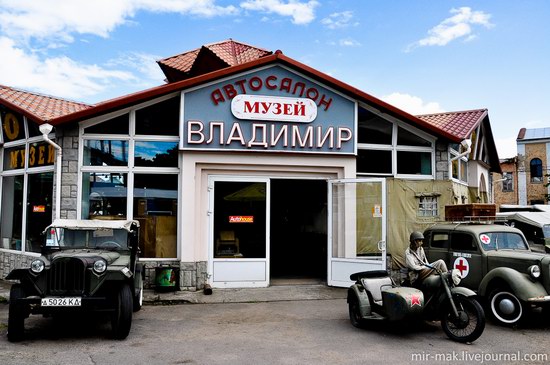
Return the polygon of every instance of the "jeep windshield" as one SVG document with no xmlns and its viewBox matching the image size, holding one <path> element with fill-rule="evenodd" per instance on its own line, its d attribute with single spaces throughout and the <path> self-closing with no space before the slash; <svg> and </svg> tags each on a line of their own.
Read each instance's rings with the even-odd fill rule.
<svg viewBox="0 0 550 365">
<path fill-rule="evenodd" d="M 528 251 L 529 249 L 528 244 L 520 234 L 512 232 L 488 232 L 480 234 L 479 239 L 482 244 L 482 248 L 486 251 L 501 250 L 519 250 Z"/>
<path fill-rule="evenodd" d="M 135 228 L 139 227 L 139 221 L 123 220 L 116 221 L 88 220 L 56 219 L 44 232 L 46 236 L 45 248 L 62 249 L 90 248 L 95 249 L 111 249 L 128 250 L 128 236 Z"/>
<path fill-rule="evenodd" d="M 128 232 L 123 229 L 111 229 L 77 230 L 68 228 L 50 227 L 46 234 L 46 247 L 50 248 L 69 249 L 81 248 L 104 249 L 117 249 L 128 250 Z"/>
</svg>

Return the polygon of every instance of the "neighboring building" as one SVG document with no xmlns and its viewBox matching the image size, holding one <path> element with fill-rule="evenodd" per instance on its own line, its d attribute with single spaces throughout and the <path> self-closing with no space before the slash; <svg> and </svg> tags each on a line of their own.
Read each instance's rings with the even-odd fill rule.
<svg viewBox="0 0 550 365">
<path fill-rule="evenodd" d="M 518 204 L 522 205 L 547 204 L 548 200 L 549 189 L 548 184 L 550 152 L 550 128 L 544 128 L 530 129 L 522 128 L 519 132 L 517 139 L 517 149 L 518 155 L 517 159 L 518 181 Z"/>
<path fill-rule="evenodd" d="M 498 206 L 505 204 L 518 205 L 518 160 L 517 156 L 512 158 L 504 159 L 500 159 L 500 165 L 502 170 L 502 174 L 493 174 L 493 179 L 494 203 Z"/>
<path fill-rule="evenodd" d="M 0 233 L 0 279 L 12 269 L 28 263 L 40 250 L 40 233 L 53 217 L 92 219 L 137 219 L 141 225 L 141 254 L 149 284 L 153 282 L 156 267 L 169 266 L 179 271 L 178 282 L 180 289 L 197 290 L 207 283 L 215 287 L 245 287 L 268 286 L 274 278 L 309 277 L 326 281 L 328 285 L 348 286 L 350 272 L 386 267 L 386 251 L 396 264 L 402 263 L 410 232 L 444 219 L 445 205 L 491 202 L 492 173 L 502 173 L 486 109 L 418 116 L 412 115 L 282 54 L 227 40 L 158 61 L 169 83 L 91 106 L 0 85 L 0 117 L 2 122 Z M 38 126 L 47 123 L 56 127 L 49 137 L 62 148 L 61 164 L 57 164 L 55 146 L 45 143 Z"/>
</svg>

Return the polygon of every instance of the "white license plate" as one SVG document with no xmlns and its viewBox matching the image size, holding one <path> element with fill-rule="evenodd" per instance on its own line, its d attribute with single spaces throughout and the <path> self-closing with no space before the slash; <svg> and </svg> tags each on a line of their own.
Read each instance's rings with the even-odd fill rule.
<svg viewBox="0 0 550 365">
<path fill-rule="evenodd" d="M 70 307 L 81 306 L 81 298 L 79 297 L 70 297 L 58 298 L 48 297 L 46 298 L 42 298 L 41 301 L 41 306 L 46 307 Z"/>
</svg>

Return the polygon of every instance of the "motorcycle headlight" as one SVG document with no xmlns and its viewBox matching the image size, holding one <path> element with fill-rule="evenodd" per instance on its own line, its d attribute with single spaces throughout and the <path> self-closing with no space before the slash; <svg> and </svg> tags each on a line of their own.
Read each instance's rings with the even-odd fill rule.
<svg viewBox="0 0 550 365">
<path fill-rule="evenodd" d="M 534 279 L 536 279 L 540 277 L 541 275 L 541 270 L 539 266 L 537 265 L 533 265 L 528 268 L 528 272 L 530 276 Z"/>
<path fill-rule="evenodd" d="M 95 261 L 93 265 L 93 269 L 96 273 L 100 274 L 106 271 L 107 265 L 106 261 L 105 261 L 101 259 L 96 261 Z"/>
<path fill-rule="evenodd" d="M 38 274 L 42 272 L 44 270 L 45 266 L 44 262 L 42 260 L 38 259 L 32 262 L 30 268 L 33 273 Z"/>
</svg>

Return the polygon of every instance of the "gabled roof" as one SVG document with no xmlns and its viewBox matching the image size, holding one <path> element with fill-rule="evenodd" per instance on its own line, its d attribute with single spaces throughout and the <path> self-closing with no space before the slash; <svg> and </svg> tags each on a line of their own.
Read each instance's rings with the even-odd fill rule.
<svg viewBox="0 0 550 365">
<path fill-rule="evenodd" d="M 80 111 L 92 108 L 92 105 L 72 101 L 22 90 L 11 87 L 0 85 L 0 102 L 19 112 L 34 121 L 40 123 L 68 115 Z"/>
<path fill-rule="evenodd" d="M 460 141 L 472 138 L 472 134 L 481 124 L 483 132 L 482 135 L 485 139 L 487 148 L 486 152 L 488 157 L 491 172 L 503 173 L 502 172 L 488 116 L 488 109 L 477 109 L 473 110 L 422 115 L 417 115 L 418 118 L 429 123 L 435 127 L 458 138 Z M 483 158 L 478 154 L 478 159 Z"/>
<path fill-rule="evenodd" d="M 271 54 L 271 51 L 248 45 L 247 44 L 230 39 L 223 41 L 204 45 L 200 48 L 157 61 L 164 73 L 168 82 L 174 82 L 183 80 L 200 74 L 238 65 L 252 61 Z"/>
<path fill-rule="evenodd" d="M 422 115 L 417 115 L 417 117 L 429 123 L 434 126 L 451 134 L 454 135 L 462 140 L 470 137 L 471 134 L 483 120 L 488 113 L 487 109 L 476 109 L 478 110 L 473 110 Z"/>
</svg>

